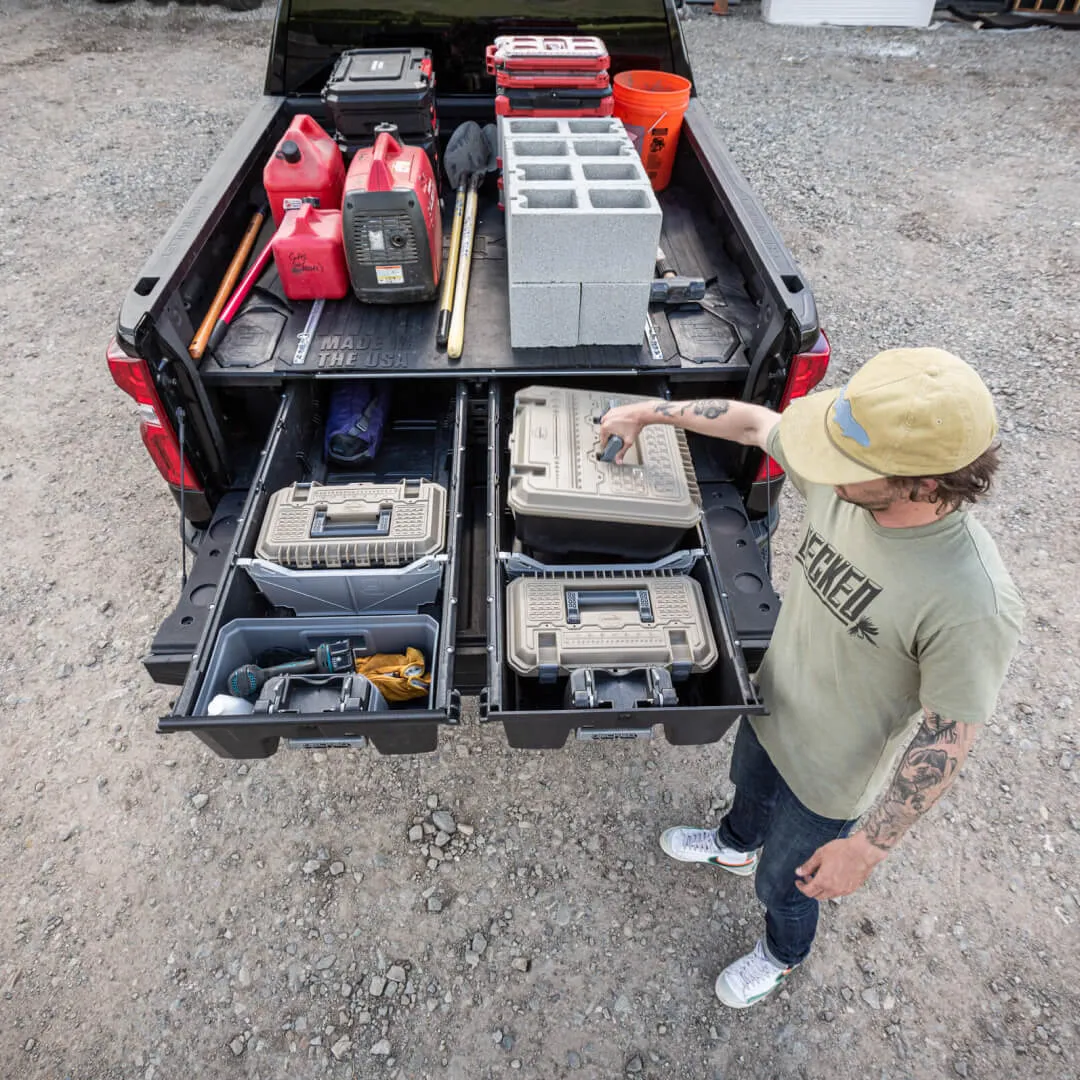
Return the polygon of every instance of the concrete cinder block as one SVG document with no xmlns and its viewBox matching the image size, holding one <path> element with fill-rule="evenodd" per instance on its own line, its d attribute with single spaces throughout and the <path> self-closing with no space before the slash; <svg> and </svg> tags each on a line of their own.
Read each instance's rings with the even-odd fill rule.
<svg viewBox="0 0 1080 1080">
<path fill-rule="evenodd" d="M 572 347 L 578 344 L 580 297 L 581 286 L 575 283 L 511 283 L 509 284 L 511 348 Z"/>
<path fill-rule="evenodd" d="M 642 185 L 609 183 L 602 185 L 551 182 L 545 184 L 513 185 L 505 200 L 510 222 L 508 233 L 508 269 L 510 281 L 523 282 L 576 281 L 580 282 L 649 281 L 653 274 L 662 221 L 661 211 L 650 189 Z"/>
<path fill-rule="evenodd" d="M 592 135 L 615 134 L 626 131 L 621 121 L 614 117 L 604 118 L 528 118 L 498 117 L 498 149 L 500 157 L 504 155 L 505 138 L 509 136 L 528 137 L 565 137 L 573 134 Z"/>
<path fill-rule="evenodd" d="M 577 282 L 646 282 L 652 279 L 663 215 L 635 148 L 618 119 L 572 118 L 540 119 L 503 118 L 499 127 L 503 138 L 504 188 L 509 280 L 520 283 Z"/>
<path fill-rule="evenodd" d="M 643 342 L 645 322 L 648 313 L 650 286 L 648 282 L 582 283 L 581 290 L 578 341 L 580 345 L 639 345 Z"/>
</svg>

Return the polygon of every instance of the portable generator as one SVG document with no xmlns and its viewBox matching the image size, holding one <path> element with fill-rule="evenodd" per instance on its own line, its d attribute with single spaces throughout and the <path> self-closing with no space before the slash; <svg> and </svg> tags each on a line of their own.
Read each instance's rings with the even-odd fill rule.
<svg viewBox="0 0 1080 1080">
<path fill-rule="evenodd" d="M 358 150 L 348 170 L 344 187 L 342 226 L 344 246 L 353 291 L 361 301 L 372 303 L 394 303 L 428 301 L 438 295 L 442 253 L 442 223 L 438 192 L 431 161 L 422 147 L 403 145 L 398 139 L 396 125 L 380 125 L 376 130 L 375 146 Z"/>
</svg>

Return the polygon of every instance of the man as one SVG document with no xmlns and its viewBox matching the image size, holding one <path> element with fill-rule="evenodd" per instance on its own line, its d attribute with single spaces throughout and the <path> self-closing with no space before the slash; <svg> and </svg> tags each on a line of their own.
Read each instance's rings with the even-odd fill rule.
<svg viewBox="0 0 1080 1080">
<path fill-rule="evenodd" d="M 989 391 L 971 366 L 938 349 L 896 349 L 874 356 L 841 388 L 794 401 L 781 416 L 761 406 L 723 399 L 691 402 L 645 401 L 612 408 L 601 421 L 601 438 L 620 435 L 623 455 L 647 423 L 663 423 L 765 449 L 785 470 L 806 501 L 806 523 L 775 634 L 757 676 L 768 715 L 741 721 L 729 773 L 737 788 L 731 809 L 717 829 L 668 828 L 659 839 L 663 850 L 675 860 L 713 864 L 739 876 L 756 873 L 756 893 L 766 908 L 765 933 L 752 952 L 729 965 L 717 979 L 716 994 L 725 1005 L 744 1009 L 769 994 L 808 956 L 816 932 L 819 901 L 852 893 L 860 887 L 906 831 L 952 785 L 979 727 L 991 714 L 1019 635 L 1021 600 L 987 532 L 963 508 L 984 494 L 998 465 L 995 411 Z"/>
</svg>

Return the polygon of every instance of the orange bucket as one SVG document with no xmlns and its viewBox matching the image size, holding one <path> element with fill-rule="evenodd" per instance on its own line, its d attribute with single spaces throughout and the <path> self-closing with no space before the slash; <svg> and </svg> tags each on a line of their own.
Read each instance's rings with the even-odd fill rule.
<svg viewBox="0 0 1080 1080">
<path fill-rule="evenodd" d="M 639 153 L 654 190 L 663 190 L 669 183 L 684 114 L 690 99 L 691 83 L 681 76 L 661 71 L 633 70 L 616 74 L 613 87 L 614 115 L 622 120 Z"/>
</svg>

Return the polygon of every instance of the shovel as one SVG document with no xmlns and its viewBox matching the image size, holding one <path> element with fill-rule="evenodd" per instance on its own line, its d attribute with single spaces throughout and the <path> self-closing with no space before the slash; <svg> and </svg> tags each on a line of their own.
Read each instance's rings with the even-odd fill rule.
<svg viewBox="0 0 1080 1080">
<path fill-rule="evenodd" d="M 486 151 L 485 161 L 470 176 L 456 280 L 447 350 L 448 359 L 455 360 L 460 358 L 463 348 L 466 301 L 470 275 L 472 251 L 475 232 L 478 196 L 478 190 L 486 172 L 494 172 L 497 167 L 497 128 L 493 123 L 484 128 L 482 133 Z"/>
<path fill-rule="evenodd" d="M 486 168 L 489 152 L 483 130 L 474 121 L 467 121 L 456 128 L 449 140 L 444 158 L 445 170 L 451 185 L 457 192 L 449 247 L 436 333 L 436 343 L 440 348 L 446 347 L 449 335 L 467 192 L 471 176 Z"/>
</svg>

